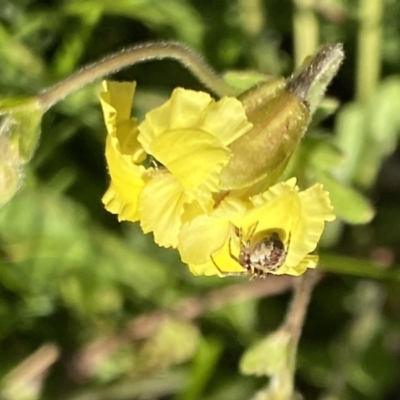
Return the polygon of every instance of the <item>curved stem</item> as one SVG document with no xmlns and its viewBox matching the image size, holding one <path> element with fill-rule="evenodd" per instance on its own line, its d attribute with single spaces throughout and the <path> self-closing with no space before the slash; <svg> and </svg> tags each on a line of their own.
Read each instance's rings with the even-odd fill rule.
<svg viewBox="0 0 400 400">
<path fill-rule="evenodd" d="M 75 91 L 92 82 L 129 66 L 139 63 L 151 60 L 158 60 L 168 58 L 177 60 L 190 70 L 204 85 L 220 96 L 229 95 L 238 95 L 232 87 L 225 83 L 199 55 L 187 47 L 175 42 L 151 42 L 127 48 L 86 66 L 74 74 L 53 86 L 42 91 L 39 95 L 39 99 L 45 112 L 56 103 Z"/>
</svg>

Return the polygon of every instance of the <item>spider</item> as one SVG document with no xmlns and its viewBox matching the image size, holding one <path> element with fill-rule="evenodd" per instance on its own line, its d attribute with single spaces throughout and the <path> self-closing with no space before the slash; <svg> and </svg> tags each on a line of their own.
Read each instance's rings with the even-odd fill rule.
<svg viewBox="0 0 400 400">
<path fill-rule="evenodd" d="M 287 254 L 287 250 L 284 245 L 277 232 L 273 232 L 258 239 L 254 239 L 254 233 L 258 224 L 258 221 L 252 228 L 248 239 L 244 242 L 242 229 L 235 227 L 235 231 L 240 241 L 240 250 L 238 258 L 232 253 L 231 244 L 231 237 L 229 240 L 229 256 L 243 268 L 243 271 L 237 272 L 226 272 L 221 270 L 211 255 L 211 259 L 214 265 L 223 276 L 250 276 L 251 279 L 265 278 L 269 272 L 275 272 L 284 264 Z M 290 237 L 287 246 L 289 249 Z"/>
</svg>

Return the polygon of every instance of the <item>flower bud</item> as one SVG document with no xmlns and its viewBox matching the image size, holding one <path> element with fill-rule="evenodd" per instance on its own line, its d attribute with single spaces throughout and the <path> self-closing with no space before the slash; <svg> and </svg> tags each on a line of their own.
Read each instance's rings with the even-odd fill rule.
<svg viewBox="0 0 400 400">
<path fill-rule="evenodd" d="M 249 90 L 239 97 L 245 109 L 248 120 L 253 124 L 253 129 L 233 142 L 229 147 L 232 152 L 232 157 L 230 161 L 220 174 L 220 187 L 224 190 L 243 189 L 263 180 L 263 188 L 269 187 L 276 181 L 283 171 L 309 124 L 311 115 L 320 101 L 328 85 L 336 73 L 343 58 L 342 45 L 327 45 L 322 49 L 292 77 L 287 80 L 281 79 L 266 82 Z"/>
</svg>

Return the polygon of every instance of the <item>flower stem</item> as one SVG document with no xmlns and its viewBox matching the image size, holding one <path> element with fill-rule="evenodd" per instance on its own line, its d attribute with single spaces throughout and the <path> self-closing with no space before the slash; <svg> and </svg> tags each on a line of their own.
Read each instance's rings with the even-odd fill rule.
<svg viewBox="0 0 400 400">
<path fill-rule="evenodd" d="M 196 53 L 192 50 L 176 42 L 151 42 L 124 49 L 86 66 L 71 76 L 49 88 L 42 91 L 39 95 L 39 99 L 45 112 L 56 103 L 75 91 L 92 82 L 129 66 L 146 61 L 164 59 L 168 58 L 177 60 L 190 70 L 203 84 L 220 96 L 237 94 L 233 88 L 224 82 L 204 60 Z"/>
<path fill-rule="evenodd" d="M 294 37 L 295 61 L 296 66 L 299 67 L 307 56 L 312 55 L 318 47 L 319 37 L 319 23 L 314 11 L 314 6 L 315 0 L 295 0 L 295 10 L 293 23 Z"/>
<path fill-rule="evenodd" d="M 381 59 L 381 47 L 382 27 L 381 22 L 384 6 L 382 0 L 360 0 L 359 10 L 360 16 L 360 27 L 358 37 L 358 45 L 356 94 L 357 100 L 364 102 L 368 100 L 374 92 L 380 77 Z"/>
<path fill-rule="evenodd" d="M 294 343 L 297 343 L 301 335 L 302 330 L 308 306 L 314 286 L 316 282 L 317 272 L 318 271 L 310 269 L 300 277 L 295 287 L 293 297 L 289 308 L 286 315 L 285 321 L 282 327 L 282 329 L 290 333 Z"/>
</svg>

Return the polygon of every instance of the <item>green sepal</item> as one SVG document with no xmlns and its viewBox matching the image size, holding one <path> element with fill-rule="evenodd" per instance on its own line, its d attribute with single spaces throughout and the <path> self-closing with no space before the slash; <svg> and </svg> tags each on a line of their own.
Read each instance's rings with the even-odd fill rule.
<svg viewBox="0 0 400 400">
<path fill-rule="evenodd" d="M 260 182 L 264 189 L 276 182 L 286 167 L 290 158 L 297 147 L 309 124 L 310 118 L 320 103 L 327 87 L 335 75 L 344 57 L 341 44 L 326 45 L 312 57 L 308 58 L 301 68 L 289 79 L 278 79 L 261 83 L 238 97 L 245 109 L 248 119 L 253 125 L 252 129 L 229 146 L 233 156 L 230 161 L 220 174 L 220 186 L 222 190 L 239 190 L 248 188 Z"/>
<path fill-rule="evenodd" d="M 296 96 L 286 89 L 286 81 L 282 79 L 271 82 L 268 82 L 250 90 L 239 97 L 243 104 L 249 121 L 254 125 L 250 131 L 235 141 L 229 146 L 232 153 L 232 157 L 229 163 L 222 171 L 220 177 L 220 186 L 222 190 L 244 189 L 262 180 L 268 180 L 268 184 L 273 184 L 284 170 L 291 155 L 297 146 L 309 123 L 309 113 L 307 105 Z"/>
</svg>

